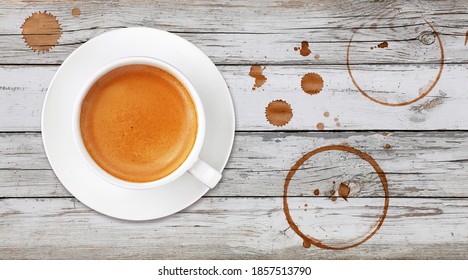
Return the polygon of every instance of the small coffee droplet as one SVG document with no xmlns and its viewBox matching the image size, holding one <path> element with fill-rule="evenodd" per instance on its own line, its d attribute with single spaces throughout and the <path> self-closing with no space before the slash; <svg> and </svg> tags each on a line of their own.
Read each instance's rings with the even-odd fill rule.
<svg viewBox="0 0 468 280">
<path fill-rule="evenodd" d="M 330 113 L 328 112 L 324 112 L 323 116 L 324 114 L 324 117 L 329 117 L 330 115 Z"/>
<path fill-rule="evenodd" d="M 386 144 L 385 147 L 386 149 L 390 149 L 391 147 L 391 145 L 390 144 Z"/>
<path fill-rule="evenodd" d="M 315 189 L 313 193 L 314 193 L 314 195 L 318 196 L 320 194 L 320 190 L 319 189 Z"/>
<path fill-rule="evenodd" d="M 318 124 L 317 122 L 316 128 L 319 130 L 324 130 L 325 126 L 324 123 L 320 122 Z"/>
<path fill-rule="evenodd" d="M 379 48 L 387 48 L 388 46 L 388 42 L 386 41 L 384 41 L 376 46 Z"/>
<path fill-rule="evenodd" d="M 81 12 L 79 8 L 78 7 L 74 7 L 76 8 L 73 8 L 71 14 L 75 17 L 79 17 L 81 14 Z"/>
<path fill-rule="evenodd" d="M 348 201 L 347 199 L 350 192 L 350 189 L 348 185 L 344 183 L 341 183 L 338 190 L 338 194 L 346 201 Z"/>
</svg>

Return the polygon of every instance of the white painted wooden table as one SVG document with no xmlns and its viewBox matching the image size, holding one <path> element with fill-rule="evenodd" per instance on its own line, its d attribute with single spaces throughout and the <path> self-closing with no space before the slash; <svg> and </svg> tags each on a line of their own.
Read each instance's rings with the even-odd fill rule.
<svg viewBox="0 0 468 280">
<path fill-rule="evenodd" d="M 362 258 L 396 258 L 439 259 L 468 258 L 468 118 L 468 48 L 466 44 L 468 5 L 466 1 L 280 1 L 82 1 L 7 1 L 0 3 L 0 259 L 128 259 L 193 259 Z M 235 144 L 221 183 L 198 202 L 178 214 L 159 220 L 144 222 L 128 222 L 106 217 L 86 207 L 70 195 L 56 178 L 46 158 L 41 140 L 40 125 L 41 106 L 50 80 L 60 64 L 74 49 L 91 38 L 106 31 L 129 26 L 148 26 L 173 32 L 195 43 L 216 63 L 226 80 L 233 96 L 237 120 Z M 289 170 L 301 157 L 314 149 L 330 145 L 351 146 L 372 156 L 387 176 L 389 207 L 383 224 L 373 237 L 357 247 L 344 250 L 329 250 L 316 247 L 304 248 L 302 240 L 287 222 L 283 207 L 284 183 Z M 353 237 L 364 236 L 375 224 L 386 196 L 374 173 L 361 160 L 346 154 L 331 153 L 310 163 L 306 170 L 297 172 L 287 194 L 291 215 L 302 224 L 304 233 L 331 244 L 350 244 Z M 24 42 L 21 27 L 26 18 L 37 12 L 45 10 L 55 16 L 61 25 L 62 33 L 57 45 L 46 53 L 33 52 Z M 272 100 L 282 99 L 291 105 L 293 116 L 289 123 L 281 127 L 272 126 L 265 118 L 265 108 Z M 361 94 L 351 80 L 348 68 L 352 69 L 356 81 L 368 94 L 385 102 L 401 102 L 416 98 L 435 82 L 435 87 L 420 101 L 404 106 L 385 106 L 372 101 Z M 323 77 L 324 86 L 320 94 L 308 95 L 301 88 L 301 78 L 311 71 Z M 348 182 L 351 190 L 347 201 L 336 195 L 331 200 L 329 190 L 336 189 L 331 180 Z M 249 74 L 251 65 L 264 66 L 265 84 L 253 91 L 254 80 Z M 311 54 L 305 57 L 293 49 L 301 46 L 302 41 L 308 41 Z M 436 80 L 441 66 L 441 47 L 430 25 L 438 32 L 444 51 L 442 75 Z M 388 42 L 388 47 L 370 49 L 384 41 Z M 317 131 L 317 123 L 324 123 L 324 130 Z M 346 63 L 349 46 L 349 68 Z M 312 193 L 320 188 L 319 196 Z"/>
</svg>

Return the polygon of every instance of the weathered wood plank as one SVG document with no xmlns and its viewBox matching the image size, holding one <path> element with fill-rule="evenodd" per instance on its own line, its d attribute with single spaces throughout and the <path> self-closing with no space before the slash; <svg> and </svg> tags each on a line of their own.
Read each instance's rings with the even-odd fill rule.
<svg viewBox="0 0 468 280">
<path fill-rule="evenodd" d="M 316 132 L 304 133 L 243 132 L 237 133 L 232 153 L 221 182 L 208 196 L 282 196 L 284 181 L 290 169 L 300 157 L 316 148 L 333 144 L 349 145 L 367 153 L 375 159 L 386 174 L 389 184 L 389 194 L 393 197 L 468 197 L 468 190 L 465 184 L 468 180 L 468 132 L 439 132 L 353 133 L 349 132 L 333 133 Z M 37 133 L 0 134 L 0 197 L 42 197 L 69 196 L 69 194 L 56 178 L 50 167 L 42 146 L 41 135 Z M 311 168 L 304 173 L 297 174 L 295 183 L 291 185 L 288 195 L 299 196 L 312 196 L 315 189 L 321 189 L 321 196 L 327 196 L 330 189 L 337 189 L 340 182 L 352 182 L 350 197 L 384 197 L 383 189 L 377 177 L 365 162 L 352 158 L 348 158 L 345 153 L 323 154 L 303 167 Z"/>
<path fill-rule="evenodd" d="M 464 46 L 468 9 L 464 2 L 442 1 L 428 1 L 413 3 L 405 1 L 389 1 L 383 2 L 353 1 L 352 5 L 338 1 L 237 1 L 233 3 L 226 1 L 144 1 L 137 5 L 127 1 L 87 1 L 83 3 L 73 3 L 57 1 L 34 2 L 12 1 L 0 5 L 0 60 L 2 64 L 43 64 L 60 63 L 77 47 L 91 38 L 106 31 L 121 27 L 142 26 L 158 28 L 177 33 L 196 44 L 218 64 L 249 64 L 253 63 L 272 64 L 344 64 L 346 47 L 354 28 L 362 26 L 364 35 L 358 39 L 371 45 L 378 44 L 380 40 L 387 40 L 390 44 L 389 50 L 380 53 L 378 61 L 370 54 L 370 50 L 356 53 L 353 63 L 439 63 L 439 52 L 427 47 L 418 39 L 427 31 L 431 30 L 423 20 L 431 21 L 441 34 L 446 51 L 446 63 L 468 63 L 468 49 Z M 34 12 L 46 10 L 57 17 L 63 30 L 58 46 L 48 53 L 37 55 L 26 46 L 21 35 L 21 26 L 26 18 Z M 304 40 L 310 41 L 313 54 L 305 58 L 293 50 Z M 79 17 L 72 16 L 71 9 L 78 6 L 82 11 Z M 320 55 L 319 61 L 313 58 L 314 53 Z"/>
<path fill-rule="evenodd" d="M 0 259 L 7 259 L 257 259 L 274 259 L 279 257 L 283 259 L 361 259 L 464 259 L 468 258 L 468 224 L 467 217 L 468 199 L 414 199 L 396 198 L 391 200 L 387 216 L 383 225 L 376 235 L 360 246 L 342 251 L 331 251 L 314 247 L 304 248 L 301 240 L 289 227 L 284 215 L 281 198 L 203 198 L 195 204 L 182 212 L 160 220 L 136 223 L 113 219 L 94 212 L 74 199 L 0 199 Z M 345 240 L 346 235 L 364 227 L 376 218 L 371 214 L 378 205 L 374 199 L 356 199 L 348 204 L 343 201 L 332 202 L 322 198 L 289 198 L 294 202 L 310 204 L 307 212 L 302 209 L 292 210 L 294 214 L 311 222 L 312 226 L 307 228 L 309 234 L 323 234 L 327 243 L 333 235 L 336 240 Z"/>
<path fill-rule="evenodd" d="M 231 91 L 236 111 L 236 120 L 237 130 L 316 130 L 317 123 L 323 122 L 326 130 L 361 130 L 374 129 L 401 130 L 468 129 L 468 113 L 465 109 L 468 105 L 468 94 L 464 81 L 468 79 L 468 71 L 465 65 L 446 65 L 440 80 L 433 90 L 424 98 L 416 103 L 401 107 L 391 107 L 378 104 L 363 96 L 352 83 L 345 66 L 268 66 L 263 70 L 268 82 L 253 92 L 254 79 L 249 76 L 250 66 L 222 66 L 220 69 Z M 58 66 L 1 66 L 0 71 L 0 131 L 39 131 L 42 104 L 49 83 Z M 392 102 L 409 100 L 417 97 L 422 89 L 427 88 L 430 81 L 435 79 L 438 71 L 438 65 L 423 65 L 419 66 L 403 65 L 397 66 L 363 65 L 353 67 L 353 72 L 360 85 L 374 97 Z M 282 127 L 273 126 L 265 119 L 265 107 L 272 101 L 280 98 L 291 104 L 293 116 L 290 122 Z M 301 78 L 308 72 L 318 73 L 325 80 L 323 89 L 319 94 L 313 95 L 306 94 L 301 87 Z M 339 118 L 340 126 L 334 121 L 335 116 Z M 331 117 L 324 117 L 324 112 L 329 112 Z"/>
</svg>

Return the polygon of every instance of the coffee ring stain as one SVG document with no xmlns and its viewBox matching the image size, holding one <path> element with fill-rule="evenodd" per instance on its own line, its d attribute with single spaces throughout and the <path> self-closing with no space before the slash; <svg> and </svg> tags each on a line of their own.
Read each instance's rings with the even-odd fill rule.
<svg viewBox="0 0 468 280">
<path fill-rule="evenodd" d="M 290 228 L 294 230 L 303 240 L 303 247 L 308 248 L 311 244 L 322 249 L 339 250 L 343 250 L 355 247 L 361 245 L 375 235 L 382 225 L 386 217 L 389 205 L 389 198 L 388 183 L 384 172 L 373 158 L 369 155 L 361 151 L 351 147 L 342 145 L 332 145 L 328 146 L 324 146 L 316 149 L 306 154 L 297 161 L 291 168 L 286 177 L 284 185 L 283 202 L 283 209 Z M 315 155 L 327 151 L 341 151 L 351 153 L 359 157 L 368 163 L 373 167 L 381 182 L 385 195 L 385 199 L 382 213 L 375 225 L 374 229 L 361 240 L 353 244 L 340 247 L 336 247 L 327 245 L 322 241 L 307 235 L 302 232 L 292 218 L 289 210 L 288 201 L 288 190 L 290 182 L 299 168 L 310 158 Z M 334 190 L 330 190 L 330 195 L 334 195 Z"/>
<path fill-rule="evenodd" d="M 436 30 L 432 24 L 425 20 L 425 22 L 429 25 L 432 30 L 431 33 L 435 35 L 438 41 L 440 48 L 440 65 L 438 73 L 434 81 L 428 89 L 416 98 L 412 100 L 404 102 L 398 103 L 394 103 L 384 102 L 376 99 L 371 96 L 364 90 L 358 85 L 353 75 L 349 60 L 350 49 L 353 41 L 353 38 L 356 33 L 358 29 L 355 30 L 351 37 L 347 47 L 346 54 L 346 64 L 348 71 L 348 73 L 354 85 L 358 90 L 363 95 L 369 99 L 379 104 L 387 106 L 405 106 L 411 104 L 420 100 L 428 95 L 433 89 L 436 85 L 440 79 L 443 70 L 444 60 L 445 62 L 444 48 L 439 34 Z"/>
<path fill-rule="evenodd" d="M 57 45 L 60 38 L 62 34 L 62 30 L 60 24 L 55 16 L 50 13 L 45 12 L 36 12 L 27 18 L 25 20 L 21 27 L 22 31 L 23 38 L 27 46 L 35 52 L 45 52 L 50 50 Z"/>
<path fill-rule="evenodd" d="M 270 102 L 266 108 L 265 110 L 265 114 L 266 118 L 270 124 L 280 127 L 285 125 L 290 121 L 293 116 L 293 114 L 291 106 L 286 102 L 282 100 L 275 100 L 271 102 Z"/>
<path fill-rule="evenodd" d="M 301 86 L 304 92 L 305 92 L 312 95 L 320 93 L 323 88 L 324 82 L 322 78 L 319 74 L 312 72 L 304 75 L 301 80 Z"/>
</svg>

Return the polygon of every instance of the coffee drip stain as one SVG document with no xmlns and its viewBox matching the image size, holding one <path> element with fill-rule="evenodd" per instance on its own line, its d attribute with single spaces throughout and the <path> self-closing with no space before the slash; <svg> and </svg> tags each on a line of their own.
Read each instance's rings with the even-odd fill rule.
<svg viewBox="0 0 468 280">
<path fill-rule="evenodd" d="M 310 55 L 311 51 L 309 48 L 309 43 L 306 41 L 302 41 L 301 44 L 300 54 L 303 56 L 307 56 Z"/>
<path fill-rule="evenodd" d="M 323 88 L 324 82 L 322 78 L 319 74 L 313 72 L 305 74 L 301 80 L 301 86 L 304 92 L 305 92 L 312 95 L 320 93 Z"/>
<path fill-rule="evenodd" d="M 252 90 L 254 90 L 264 85 L 267 80 L 267 79 L 263 74 L 263 72 L 266 67 L 262 67 L 259 65 L 252 65 L 250 69 L 249 76 L 250 76 L 255 79 L 255 82 L 253 88 L 252 86 Z"/>
<path fill-rule="evenodd" d="M 271 102 L 270 102 L 266 108 L 265 110 L 265 114 L 266 118 L 270 124 L 280 127 L 286 125 L 291 119 L 293 115 L 291 106 L 286 102 L 282 100 L 275 100 Z"/>
<path fill-rule="evenodd" d="M 330 199 L 330 200 L 334 202 L 338 199 L 334 196 L 336 192 L 336 191 L 332 189 L 332 190 L 329 191 Z"/>
<path fill-rule="evenodd" d="M 371 50 L 375 48 L 381 48 L 379 49 L 388 48 L 388 43 L 387 41 L 383 41 L 383 42 L 379 44 L 375 47 L 371 47 Z"/>
<path fill-rule="evenodd" d="M 432 29 L 432 32 L 436 37 L 438 41 L 440 49 L 440 65 L 438 73 L 434 81 L 429 88 L 418 97 L 412 100 L 404 102 L 398 103 L 394 103 L 384 102 L 376 99 L 371 96 L 364 90 L 359 86 L 353 75 L 351 67 L 349 58 L 350 54 L 350 50 L 353 40 L 354 35 L 356 34 L 357 30 L 353 33 L 348 44 L 346 52 L 346 64 L 348 71 L 348 73 L 354 85 L 358 90 L 363 95 L 369 99 L 379 104 L 387 106 L 405 106 L 416 102 L 427 96 L 433 89 L 436 85 L 440 79 L 443 70 L 444 60 L 445 62 L 444 48 L 439 34 L 433 26 L 432 24 L 425 20 L 426 24 Z"/>
<path fill-rule="evenodd" d="M 309 48 L 309 43 L 306 41 L 302 41 L 301 43 L 301 47 L 294 47 L 294 51 L 298 51 L 299 50 L 301 55 L 305 57 L 311 54 L 311 50 Z"/>
<path fill-rule="evenodd" d="M 72 16 L 77 17 L 79 17 L 81 14 L 81 12 L 79 8 L 78 7 L 74 7 L 76 8 L 73 8 L 71 12 Z"/>
<path fill-rule="evenodd" d="M 464 46 L 466 46 L 468 42 L 468 31 L 466 31 L 465 39 Z"/>
<path fill-rule="evenodd" d="M 297 161 L 291 168 L 286 177 L 284 185 L 283 202 L 283 209 L 290 228 L 294 230 L 303 240 L 303 247 L 308 248 L 312 245 L 323 249 L 338 250 L 343 250 L 359 246 L 374 236 L 382 226 L 386 217 L 389 205 L 389 195 L 387 179 L 384 172 L 373 158 L 369 155 L 361 151 L 351 147 L 342 145 L 331 145 L 318 148 L 306 154 Z M 324 244 L 323 241 L 307 235 L 302 232 L 292 218 L 289 210 L 288 199 L 288 190 L 290 182 L 299 168 L 309 159 L 315 155 L 329 151 L 339 151 L 351 153 L 359 157 L 371 165 L 380 179 L 385 195 L 385 199 L 382 213 L 376 223 L 372 231 L 359 241 L 352 244 L 339 247 L 332 246 Z"/>
<path fill-rule="evenodd" d="M 62 30 L 60 24 L 55 16 L 45 11 L 43 12 L 37 12 L 26 18 L 24 22 L 21 27 L 22 31 L 23 38 L 27 46 L 33 50 L 34 52 L 43 53 L 50 50 L 57 45 L 58 41 L 62 34 Z"/>
<path fill-rule="evenodd" d="M 350 189 L 348 185 L 342 182 L 339 187 L 338 190 L 338 194 L 346 201 L 348 201 L 348 197 L 350 192 Z"/>
</svg>

